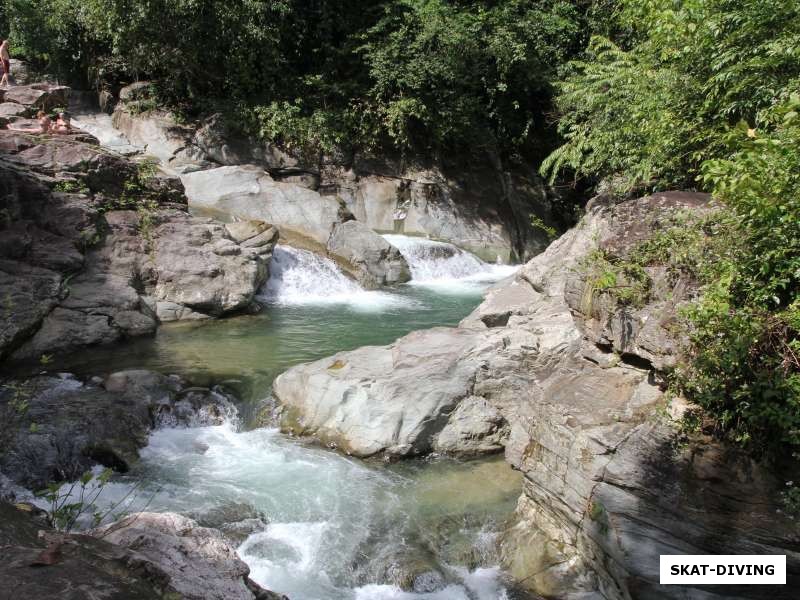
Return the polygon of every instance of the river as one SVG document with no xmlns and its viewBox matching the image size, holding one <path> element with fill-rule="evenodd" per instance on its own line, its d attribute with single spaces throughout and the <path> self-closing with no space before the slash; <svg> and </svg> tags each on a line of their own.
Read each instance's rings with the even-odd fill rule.
<svg viewBox="0 0 800 600">
<path fill-rule="evenodd" d="M 471 255 L 446 244 L 401 236 L 387 236 L 409 260 L 413 281 L 390 290 L 366 291 L 344 276 L 331 261 L 302 250 L 278 245 L 272 259 L 270 280 L 260 294 L 265 307 L 260 314 L 204 323 L 163 325 L 152 339 L 135 340 L 117 349 L 90 350 L 58 364 L 57 368 L 85 374 L 103 374 L 125 368 L 148 368 L 185 377 L 196 383 L 223 383 L 243 399 L 238 417 L 219 427 L 159 430 L 153 433 L 136 469 L 110 483 L 101 495 L 104 503 L 118 501 L 137 488 L 125 509 L 175 510 L 228 532 L 239 542 L 238 552 L 251 568 L 251 577 L 265 587 L 288 595 L 293 600 L 491 600 L 510 597 L 497 559 L 495 538 L 520 494 L 520 478 L 500 458 L 465 462 L 440 458 L 385 464 L 380 461 L 359 461 L 282 434 L 254 418 L 268 408 L 273 377 L 291 366 L 364 345 L 386 344 L 411 331 L 437 325 L 455 325 L 479 303 L 486 286 L 514 272 L 512 267 L 485 264 Z"/>
</svg>

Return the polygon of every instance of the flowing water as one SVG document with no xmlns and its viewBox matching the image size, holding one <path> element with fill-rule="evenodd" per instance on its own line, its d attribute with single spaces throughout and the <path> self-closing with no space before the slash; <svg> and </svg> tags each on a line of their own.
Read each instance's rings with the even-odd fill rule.
<svg viewBox="0 0 800 600">
<path fill-rule="evenodd" d="M 410 331 L 437 325 L 454 325 L 477 305 L 487 284 L 511 273 L 512 268 L 489 265 L 447 244 L 400 236 L 386 236 L 410 262 L 414 281 L 390 290 L 366 291 L 342 274 L 333 262 L 302 250 L 280 246 L 274 251 L 270 280 L 259 296 L 266 305 L 262 314 L 199 324 L 165 325 L 153 339 L 135 341 L 116 351 L 105 349 L 80 354 L 80 364 L 64 361 L 58 368 L 93 374 L 128 368 L 153 368 L 204 383 L 224 381 L 246 399 L 241 408 L 245 424 L 186 429 L 162 429 L 154 432 L 135 471 L 114 481 L 103 493 L 105 503 L 121 499 L 135 486 L 140 486 L 130 509 L 176 510 L 238 537 L 240 554 L 250 567 L 252 579 L 295 600 L 492 600 L 509 597 L 495 555 L 494 536 L 514 507 L 521 481 L 501 459 L 466 462 L 447 460 L 411 461 L 393 465 L 354 460 L 248 422 L 249 408 L 268 396 L 273 377 L 292 365 L 367 344 L 385 344 Z"/>
</svg>

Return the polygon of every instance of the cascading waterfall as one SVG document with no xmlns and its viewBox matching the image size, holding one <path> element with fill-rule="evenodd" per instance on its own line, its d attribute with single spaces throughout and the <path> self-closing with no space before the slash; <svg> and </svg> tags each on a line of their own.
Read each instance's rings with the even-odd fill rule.
<svg viewBox="0 0 800 600">
<path fill-rule="evenodd" d="M 270 267 L 271 276 L 263 293 L 265 299 L 279 303 L 291 304 L 328 299 L 349 297 L 364 291 L 356 282 L 346 277 L 333 261 L 309 251 L 282 245 L 277 245 L 274 250 Z"/>
<path fill-rule="evenodd" d="M 515 272 L 516 267 L 504 265 L 495 265 L 483 262 L 474 255 L 448 243 L 417 237 L 393 234 L 385 234 L 384 238 L 399 250 L 408 263 L 412 274 L 412 284 L 432 284 L 460 282 L 465 283 L 478 283 L 498 280 Z"/>
<path fill-rule="evenodd" d="M 321 256 L 310 251 L 278 244 L 274 249 L 270 266 L 270 278 L 259 296 L 265 301 L 276 304 L 291 305 L 344 303 L 353 304 L 367 308 L 372 306 L 379 307 L 400 302 L 398 298 L 383 292 L 364 290 L 358 283 L 347 277 L 331 259 Z"/>
</svg>

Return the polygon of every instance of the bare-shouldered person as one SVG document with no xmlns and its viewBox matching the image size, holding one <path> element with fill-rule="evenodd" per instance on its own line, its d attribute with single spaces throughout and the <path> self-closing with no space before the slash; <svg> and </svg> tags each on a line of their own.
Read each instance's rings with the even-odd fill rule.
<svg viewBox="0 0 800 600">
<path fill-rule="evenodd" d="M 3 72 L 2 80 L 0 78 L 0 86 L 6 87 L 10 85 L 9 75 L 10 77 L 10 60 L 9 43 L 8 39 L 4 39 L 0 45 L 0 61 L 2 62 Z"/>
</svg>

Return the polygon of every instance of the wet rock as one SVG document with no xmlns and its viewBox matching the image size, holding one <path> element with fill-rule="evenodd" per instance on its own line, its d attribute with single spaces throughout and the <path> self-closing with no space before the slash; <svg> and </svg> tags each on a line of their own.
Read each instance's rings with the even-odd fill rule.
<svg viewBox="0 0 800 600">
<path fill-rule="evenodd" d="M 337 225 L 327 243 L 327 252 L 337 258 L 340 265 L 357 279 L 361 285 L 367 289 L 374 289 L 383 286 L 406 282 L 411 278 L 408 264 L 398 250 L 362 223 L 352 220 Z"/>
<path fill-rule="evenodd" d="M 0 469 L 15 482 L 33 489 L 40 489 L 51 481 L 73 480 L 97 463 L 124 472 L 138 459 L 138 450 L 146 444 L 149 432 L 158 426 L 215 425 L 235 416 L 232 399 L 221 391 L 190 387 L 180 379 L 142 370 L 115 372 L 102 383 L 93 380 L 85 383 L 68 374 L 57 376 L 40 376 L 25 380 L 7 380 L 0 385 L 0 413 L 4 417 L 0 430 L 0 437 L 4 442 L 0 458 Z"/>
<path fill-rule="evenodd" d="M 142 149 L 145 154 L 158 160 L 162 167 L 174 174 L 180 171 L 181 167 L 193 163 L 196 157 L 192 152 L 187 156 L 187 151 L 191 151 L 190 141 L 193 134 L 192 129 L 181 124 L 168 112 L 160 111 L 149 111 L 146 115 L 138 116 L 125 109 L 124 102 L 117 105 L 112 116 L 112 122 L 114 127 L 125 135 L 130 143 Z M 140 86 L 139 91 L 148 89 Z"/>
<path fill-rule="evenodd" d="M 94 531 L 93 535 L 100 537 L 109 542 L 137 552 L 155 564 L 168 575 L 170 585 L 188 600 L 250 600 L 257 597 L 253 590 L 259 590 L 258 586 L 248 579 L 249 568 L 238 556 L 234 548 L 224 539 L 219 531 L 199 526 L 194 520 L 172 513 L 137 513 L 118 522 Z"/>
<path fill-rule="evenodd" d="M 228 233 L 235 242 L 240 243 L 251 239 L 273 228 L 271 225 L 263 221 L 247 220 L 225 224 Z"/>
<path fill-rule="evenodd" d="M 146 286 L 152 286 L 152 292 L 147 293 L 158 301 L 179 304 L 194 311 L 214 316 L 244 310 L 253 303 L 256 293 L 266 281 L 268 275 L 266 262 L 258 253 L 245 250 L 232 240 L 228 240 L 228 246 L 238 248 L 238 252 L 219 252 L 219 245 L 228 233 L 222 225 L 205 223 L 184 213 L 170 214 L 170 219 L 156 228 L 154 232 L 154 257 L 143 268 L 152 267 L 156 281 Z"/>
<path fill-rule="evenodd" d="M 341 222 L 346 212 L 336 199 L 322 196 L 311 190 L 292 184 L 276 182 L 263 169 L 253 166 L 231 166 L 186 174 L 181 177 L 191 205 L 196 207 L 246 220 L 253 219 L 275 224 L 285 237 L 293 236 L 324 249 L 335 225 Z"/>
</svg>

